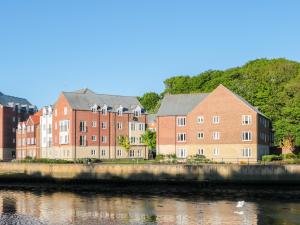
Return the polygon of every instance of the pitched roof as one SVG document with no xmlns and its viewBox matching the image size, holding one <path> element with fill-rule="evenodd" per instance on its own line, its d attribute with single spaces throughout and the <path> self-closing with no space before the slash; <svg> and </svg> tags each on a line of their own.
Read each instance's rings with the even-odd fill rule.
<svg viewBox="0 0 300 225">
<path fill-rule="evenodd" d="M 35 115 L 30 116 L 30 117 L 34 124 L 39 124 L 40 122 L 40 117 L 42 114 L 42 110 L 39 110 L 39 111 L 34 114 Z"/>
<path fill-rule="evenodd" d="M 12 103 L 17 104 L 15 103 L 22 105 L 28 105 L 28 106 L 32 105 L 27 99 L 23 98 L 16 97 L 12 96 L 6 95 L 0 92 L 0 105 L 6 106 L 10 106 L 9 103 Z"/>
<path fill-rule="evenodd" d="M 160 109 L 159 110 L 157 114 L 157 116 L 168 116 L 183 115 L 187 115 L 188 113 L 208 96 L 208 94 L 204 93 L 196 93 L 194 94 L 185 94 L 167 95 L 163 98 Z"/>
<path fill-rule="evenodd" d="M 128 96 L 111 95 L 103 94 L 97 94 L 94 92 L 88 89 L 80 89 L 80 90 L 72 92 L 63 92 L 63 94 L 66 98 L 73 109 L 84 110 L 91 110 L 91 106 L 92 108 L 95 104 L 98 106 L 103 107 L 105 104 L 108 108 L 108 111 L 115 111 L 121 106 L 123 107 L 123 111 L 125 112 L 132 111 L 138 106 L 142 108 L 143 108 L 137 98 L 138 97 Z"/>
</svg>

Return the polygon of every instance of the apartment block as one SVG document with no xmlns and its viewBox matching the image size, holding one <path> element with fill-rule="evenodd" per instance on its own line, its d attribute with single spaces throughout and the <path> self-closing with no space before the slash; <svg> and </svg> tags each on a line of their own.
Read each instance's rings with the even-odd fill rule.
<svg viewBox="0 0 300 225">
<path fill-rule="evenodd" d="M 42 108 L 42 114 L 40 117 L 40 144 L 41 148 L 40 157 L 43 158 L 50 158 L 52 157 L 51 153 L 52 141 L 52 130 L 53 128 L 52 124 L 53 116 L 52 118 L 53 112 L 53 107 L 51 106 L 46 106 Z"/>
<path fill-rule="evenodd" d="M 233 162 L 256 162 L 261 159 L 263 155 L 269 154 L 269 148 L 273 140 L 271 121 L 266 116 L 240 96 L 234 93 L 221 84 L 213 92 L 201 94 L 192 94 L 166 95 L 157 114 L 156 120 L 157 134 L 157 154 L 175 154 L 179 158 L 185 159 L 190 156 L 198 155 L 202 155 L 214 161 Z"/>
<path fill-rule="evenodd" d="M 114 159 L 121 158 L 148 158 L 148 149 L 142 142 L 141 135 L 144 134 L 146 128 L 147 116 L 136 97 L 97 94 L 87 88 L 82 90 L 71 92 L 62 92 L 51 110 L 45 111 L 41 117 L 42 125 L 41 134 L 42 140 L 42 157 L 60 159 L 74 160 L 84 158 Z M 120 146 L 118 139 L 122 136 L 128 137 L 131 146 L 129 152 Z"/>
<path fill-rule="evenodd" d="M 27 100 L 23 98 L 14 97 L 12 96 L 6 95 L 0 92 L 0 160 L 8 161 L 14 159 L 16 156 L 16 131 L 18 124 L 18 122 L 27 120 L 28 117 L 36 111 L 36 107 Z"/>
<path fill-rule="evenodd" d="M 23 122 L 19 122 L 16 134 L 16 140 L 17 144 L 16 151 L 16 156 L 17 160 L 25 159 L 27 157 L 36 158 L 40 158 L 40 121 L 41 111 L 39 111 L 29 117 L 27 120 Z"/>
</svg>

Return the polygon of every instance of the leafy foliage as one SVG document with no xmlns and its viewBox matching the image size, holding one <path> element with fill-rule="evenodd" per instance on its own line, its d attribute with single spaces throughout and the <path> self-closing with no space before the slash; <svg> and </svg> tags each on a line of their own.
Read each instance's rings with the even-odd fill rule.
<svg viewBox="0 0 300 225">
<path fill-rule="evenodd" d="M 161 96 L 154 92 L 147 92 L 149 93 L 145 93 L 142 97 L 139 97 L 139 100 L 140 102 L 146 110 L 147 112 L 151 113 L 155 111 L 157 107 L 159 100 L 160 102 Z"/>
<path fill-rule="evenodd" d="M 150 150 L 151 150 L 155 149 L 156 145 L 156 132 L 150 130 L 146 130 L 146 131 L 142 136 L 142 142 L 147 145 Z"/>
<path fill-rule="evenodd" d="M 130 143 L 129 138 L 128 136 L 119 136 L 118 141 L 119 145 L 124 148 L 127 152 L 129 151 L 131 147 Z"/>
<path fill-rule="evenodd" d="M 249 62 L 242 66 L 222 71 L 216 70 L 210 70 L 195 76 L 176 76 L 165 80 L 165 90 L 163 94 L 196 93 L 200 92 L 205 93 L 211 92 L 221 83 L 247 100 L 250 103 L 256 107 L 272 120 L 275 133 L 275 141 L 278 146 L 287 137 L 293 137 L 296 146 L 300 146 L 300 63 L 283 59 L 258 59 Z"/>
</svg>

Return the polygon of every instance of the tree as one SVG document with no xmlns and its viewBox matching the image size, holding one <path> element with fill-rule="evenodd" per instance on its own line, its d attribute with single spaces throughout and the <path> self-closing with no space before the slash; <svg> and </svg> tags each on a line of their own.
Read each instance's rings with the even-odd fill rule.
<svg viewBox="0 0 300 225">
<path fill-rule="evenodd" d="M 149 150 L 152 150 L 156 148 L 156 132 L 152 131 L 148 129 L 147 129 L 145 133 L 142 136 L 142 142 L 148 146 Z"/>
<path fill-rule="evenodd" d="M 119 136 L 118 140 L 118 144 L 126 150 L 126 152 L 130 152 L 129 151 L 131 147 L 130 143 L 129 138 L 128 136 Z"/>
<path fill-rule="evenodd" d="M 139 97 L 139 100 L 140 102 L 147 112 L 151 113 L 155 112 L 156 107 L 161 98 L 159 97 L 161 96 L 154 92 L 147 92 L 149 93 L 145 93 L 142 97 Z"/>
</svg>

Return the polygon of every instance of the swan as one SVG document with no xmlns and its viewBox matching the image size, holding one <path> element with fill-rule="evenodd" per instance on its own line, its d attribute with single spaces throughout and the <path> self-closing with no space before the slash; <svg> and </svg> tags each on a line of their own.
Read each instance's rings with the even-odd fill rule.
<svg viewBox="0 0 300 225">
<path fill-rule="evenodd" d="M 239 201 L 236 206 L 236 208 L 240 208 L 244 207 L 245 203 L 245 201 Z"/>
</svg>

